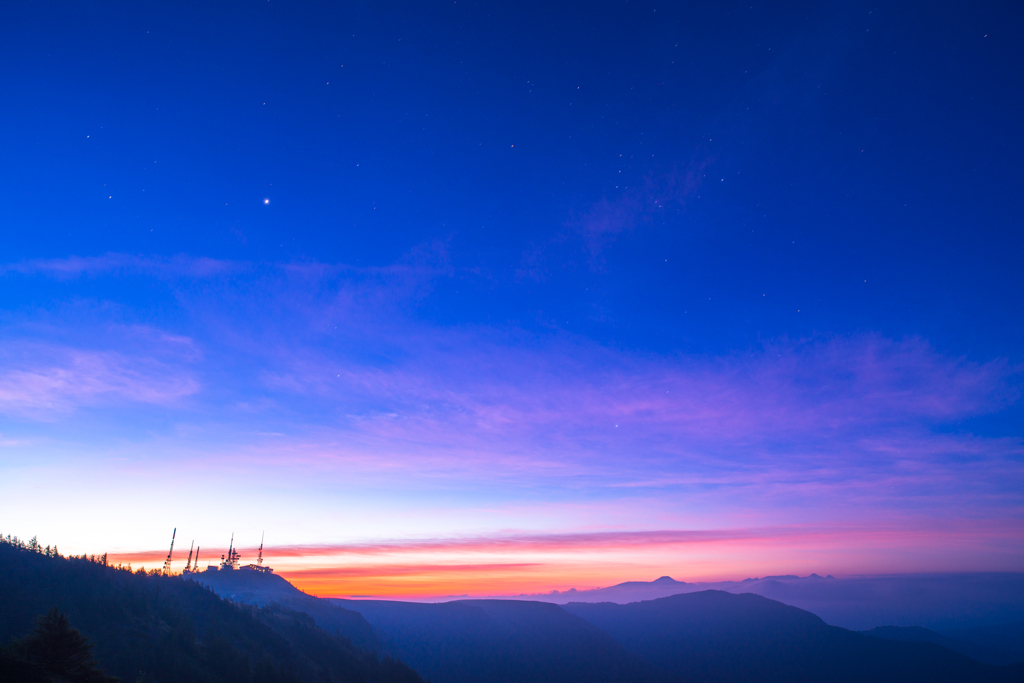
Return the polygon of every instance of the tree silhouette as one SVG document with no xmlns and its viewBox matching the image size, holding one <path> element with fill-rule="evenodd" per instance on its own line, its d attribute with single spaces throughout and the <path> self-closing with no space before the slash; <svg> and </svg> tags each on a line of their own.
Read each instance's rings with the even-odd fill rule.
<svg viewBox="0 0 1024 683">
<path fill-rule="evenodd" d="M 71 626 L 67 616 L 54 607 L 46 614 L 40 617 L 34 630 L 22 640 L 13 644 L 13 653 L 23 661 L 46 675 L 48 680 L 72 683 L 115 683 L 118 679 L 107 675 L 100 670 L 92 654 L 92 644 L 76 629 Z"/>
<path fill-rule="evenodd" d="M 53 679 L 38 668 L 25 661 L 12 651 L 11 647 L 1 647 L 0 652 L 0 683 L 49 683 Z"/>
<path fill-rule="evenodd" d="M 95 646 L 92 652 L 104 670 L 126 681 L 175 681 L 205 683 L 317 683 L 325 674 L 330 683 L 422 683 L 422 679 L 406 665 L 353 645 L 339 629 L 321 630 L 308 615 L 277 607 L 257 607 L 227 602 L 195 581 L 111 566 L 102 555 L 69 557 L 30 550 L 27 542 L 5 536 L 0 539 L 0 683 L 101 683 L 111 680 L 97 672 L 89 653 L 89 643 L 69 625 L 59 612 L 64 610 Z M 3 640 L 21 638 L 4 647 Z M 56 604 L 59 611 L 45 614 Z"/>
</svg>

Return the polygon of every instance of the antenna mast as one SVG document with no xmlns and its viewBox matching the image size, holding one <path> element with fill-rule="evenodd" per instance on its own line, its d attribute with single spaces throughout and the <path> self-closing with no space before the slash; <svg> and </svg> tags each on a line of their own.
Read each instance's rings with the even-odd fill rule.
<svg viewBox="0 0 1024 683">
<path fill-rule="evenodd" d="M 172 534 L 172 539 L 169 552 L 163 566 L 163 574 L 166 575 L 170 573 L 171 563 L 175 537 L 176 537 L 176 527 Z"/>
<path fill-rule="evenodd" d="M 273 573 L 273 569 L 263 564 L 263 539 L 266 535 L 265 530 L 259 538 L 259 552 L 256 556 L 256 562 L 253 564 L 248 564 L 244 567 L 246 570 L 257 571 L 261 573 Z"/>
<path fill-rule="evenodd" d="M 227 556 L 222 556 L 221 569 L 224 570 L 231 570 L 238 569 L 239 555 L 233 548 L 233 532 L 232 535 Z"/>
<path fill-rule="evenodd" d="M 247 565 L 244 569 L 258 572 L 264 574 L 272 574 L 273 570 L 272 568 L 263 564 L 263 558 L 262 553 L 264 542 L 265 532 L 261 536 L 261 542 L 259 548 L 258 555 L 256 563 Z"/>
</svg>

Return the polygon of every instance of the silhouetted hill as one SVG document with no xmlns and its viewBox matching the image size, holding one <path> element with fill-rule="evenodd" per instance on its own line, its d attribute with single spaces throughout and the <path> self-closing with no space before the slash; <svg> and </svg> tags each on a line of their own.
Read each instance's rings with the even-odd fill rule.
<svg viewBox="0 0 1024 683">
<path fill-rule="evenodd" d="M 943 631 L 943 635 L 959 640 L 975 644 L 995 647 L 1011 652 L 1016 656 L 1022 658 L 1018 661 L 1024 661 L 1024 620 L 1014 622 L 970 628 L 955 629 Z"/>
<path fill-rule="evenodd" d="M 299 590 L 281 576 L 244 569 L 230 571 L 207 571 L 186 576 L 191 580 L 208 587 L 222 597 L 238 602 L 263 607 L 273 603 L 309 615 L 322 630 L 343 636 L 360 648 L 376 651 L 378 644 L 370 624 L 357 612 L 346 609 L 329 601 L 312 596 Z"/>
<path fill-rule="evenodd" d="M 986 665 L 932 643 L 889 641 L 830 626 L 812 613 L 752 594 L 735 595 L 719 591 L 703 591 L 624 605 L 609 603 L 570 603 L 565 609 L 584 618 L 613 636 L 623 647 L 680 679 L 727 683 L 747 681 L 776 682 L 848 681 L 937 682 L 1021 681 L 1024 677 L 1024 666 L 997 667 Z"/>
<path fill-rule="evenodd" d="M 631 602 L 661 598 L 686 592 L 701 590 L 701 584 L 678 581 L 668 576 L 663 576 L 653 581 L 630 581 L 603 588 L 584 590 L 553 591 L 549 593 L 532 595 L 522 595 L 517 597 L 561 604 L 572 602 L 611 602 L 623 604 Z"/>
<path fill-rule="evenodd" d="M 343 638 L 321 631 L 307 615 L 276 606 L 261 609 L 229 603 L 200 585 L 177 576 L 170 577 L 113 568 L 89 559 L 51 556 L 2 541 L 0 555 L 0 643 L 29 633 L 37 617 L 55 607 L 68 616 L 70 623 L 95 644 L 94 655 L 104 671 L 128 681 L 173 682 L 290 683 L 315 682 L 418 683 L 421 679 L 406 665 L 361 651 Z"/>
<path fill-rule="evenodd" d="M 414 683 L 422 679 L 404 663 L 365 652 L 337 633 L 352 632 L 404 660 L 435 683 L 620 683 L 866 681 L 999 683 L 1024 680 L 1024 664 L 996 667 L 976 661 L 961 653 L 993 660 L 994 641 L 1019 644 L 1024 624 L 974 629 L 958 640 L 923 629 L 881 628 L 867 635 L 828 625 L 811 613 L 757 595 L 704 591 L 627 604 L 572 603 L 563 607 L 542 601 L 462 600 L 437 604 L 319 599 L 300 592 L 279 576 L 242 571 L 202 573 L 192 580 L 124 570 L 83 558 L 65 558 L 0 542 L 0 642 L 28 634 L 36 617 L 55 606 L 95 645 L 95 657 L 102 670 L 127 680 L 259 683 L 347 682 Z M 0 666 L 17 664 L 13 650 L 0 656 Z M 201 584 L 212 586 L 231 601 L 222 599 Z M 4 670 L 8 680 L 18 680 L 17 673 Z"/>
<path fill-rule="evenodd" d="M 710 583 L 688 583 L 665 576 L 651 582 L 633 581 L 593 590 L 553 592 L 539 595 L 522 595 L 517 598 L 566 604 L 570 602 L 613 602 L 622 604 L 705 590 L 720 590 L 732 593 L 754 593 L 809 611 L 823 618 L 827 623 L 857 630 L 867 629 L 881 625 L 922 626 L 941 632 L 951 628 L 975 627 L 1024 620 L 1024 573 L 963 573 L 959 574 L 927 574 L 836 578 L 814 574 L 803 577 L 789 575 Z"/>
<path fill-rule="evenodd" d="M 360 612 L 376 629 L 387 651 L 402 659 L 433 683 L 600 683 L 605 682 L 640 683 L 656 680 L 651 667 L 626 651 L 604 632 L 553 604 L 523 601 L 467 600 L 430 604 L 366 600 L 336 600 L 340 604 Z"/>
<path fill-rule="evenodd" d="M 937 644 L 981 662 L 997 665 L 1004 665 L 1019 662 L 1024 662 L 1024 656 L 992 646 L 955 639 L 921 627 L 907 627 L 885 626 L 863 631 L 865 635 L 893 640 L 920 642 L 929 642 Z"/>
<path fill-rule="evenodd" d="M 735 593 L 746 592 L 753 593 L 813 612 L 830 624 L 858 630 L 884 625 L 920 626 L 941 632 L 945 629 L 1009 622 L 1024 618 L 1024 573 L 972 573 L 968 574 L 932 574 L 862 577 L 833 579 L 817 577 L 769 578 L 746 581 L 725 589 Z"/>
</svg>

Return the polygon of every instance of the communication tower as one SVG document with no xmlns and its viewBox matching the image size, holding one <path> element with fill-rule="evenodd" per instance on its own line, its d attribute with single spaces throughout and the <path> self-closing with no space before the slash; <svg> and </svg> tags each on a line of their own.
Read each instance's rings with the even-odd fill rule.
<svg viewBox="0 0 1024 683">
<path fill-rule="evenodd" d="M 171 563 L 175 537 L 176 537 L 176 527 L 172 534 L 172 539 L 168 555 L 163 565 L 163 574 L 166 575 L 170 573 Z"/>
<path fill-rule="evenodd" d="M 220 567 L 221 570 L 234 570 L 238 569 L 239 559 L 239 554 L 233 549 L 233 532 L 232 535 L 227 556 L 222 556 L 222 559 Z"/>
<path fill-rule="evenodd" d="M 245 569 L 251 570 L 267 574 L 273 573 L 273 569 L 268 566 L 263 565 L 262 549 L 265 534 L 261 536 L 261 545 L 259 546 L 258 557 L 256 563 L 247 565 Z"/>
</svg>

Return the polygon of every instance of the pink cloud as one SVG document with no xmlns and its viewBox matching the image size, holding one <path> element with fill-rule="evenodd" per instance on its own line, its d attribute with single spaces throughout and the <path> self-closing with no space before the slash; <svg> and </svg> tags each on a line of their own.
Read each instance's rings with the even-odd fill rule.
<svg viewBox="0 0 1024 683">
<path fill-rule="evenodd" d="M 982 365 L 942 356 L 920 340 L 893 341 L 873 336 L 767 347 L 752 353 L 716 359 L 629 356 L 581 342 L 556 344 L 540 350 L 500 345 L 457 331 L 441 339 L 410 334 L 404 350 L 408 359 L 385 367 L 358 366 L 300 349 L 285 353 L 279 369 L 264 374 L 264 381 L 274 389 L 362 405 L 359 417 L 352 420 L 353 427 L 367 435 L 474 448 L 502 436 L 512 439 L 504 443 L 561 448 L 569 441 L 599 449 L 615 442 L 642 440 L 650 449 L 684 446 L 750 446 L 770 440 L 859 439 L 866 432 L 918 428 L 993 411 L 1011 404 L 1018 395 L 1009 380 L 1018 371 L 1000 360 Z"/>
<path fill-rule="evenodd" d="M 204 278 L 246 269 L 247 265 L 236 262 L 182 255 L 168 258 L 139 256 L 119 253 L 109 253 L 99 256 L 86 257 L 72 256 L 64 258 L 31 260 L 0 266 L 0 272 L 26 274 L 39 274 L 62 279 L 84 276 L 94 276 L 102 274 L 125 274 L 134 273 L 155 276 L 178 276 Z"/>
<path fill-rule="evenodd" d="M 1003 539 L 1024 540 L 1024 533 L 1017 524 L 1009 520 L 991 520 L 985 519 L 946 523 L 899 520 L 887 523 L 826 525 L 794 525 L 754 528 L 577 532 L 537 534 L 495 534 L 484 536 L 387 540 L 351 543 L 289 546 L 276 546 L 264 551 L 278 559 L 336 558 L 340 556 L 359 557 L 406 557 L 445 554 L 462 557 L 468 554 L 509 554 L 594 551 L 613 551 L 617 554 L 675 546 L 702 546 L 712 544 L 725 544 L 755 547 L 781 544 L 811 547 L 853 541 L 887 545 L 909 542 L 920 543 L 935 539 L 976 539 L 980 541 Z"/>
<path fill-rule="evenodd" d="M 271 492 L 280 510 L 303 510 L 327 540 L 344 540 L 346 531 L 326 518 L 342 496 L 372 496 L 401 508 L 411 499 L 431 506 L 447 536 L 275 548 L 282 571 L 324 570 L 315 586 L 332 587 L 329 567 L 375 566 L 344 585 L 369 588 L 376 573 L 440 587 L 443 567 L 459 565 L 459 578 L 486 584 L 488 572 L 522 572 L 551 580 L 569 575 L 564 553 L 597 567 L 649 555 L 649 567 L 702 562 L 704 575 L 748 566 L 765 557 L 827 557 L 852 568 L 857 552 L 874 561 L 907 548 L 977 548 L 979 557 L 1019 556 L 1020 535 L 991 520 L 1024 518 L 1024 444 L 1019 437 L 985 438 L 954 427 L 965 419 L 998 412 L 1019 401 L 1020 369 L 1000 359 L 980 363 L 942 353 L 920 338 L 890 339 L 871 334 L 773 342 L 715 357 L 637 352 L 569 335 L 532 335 L 512 327 L 432 326 L 416 320 L 412 306 L 444 264 L 443 254 L 389 269 L 362 269 L 312 263 L 262 267 L 241 285 L 217 278 L 171 285 L 185 323 L 174 334 L 150 328 L 94 323 L 91 340 L 37 324 L 29 333 L 49 342 L 7 344 L 0 359 L 0 411 L 49 419 L 83 406 L 117 407 L 137 402 L 173 408 L 177 432 L 162 436 L 160 454 L 135 465 L 153 482 L 184 457 L 204 476 Z M 518 533 L 468 533 L 488 529 L 525 529 Z M 408 530 L 396 515 L 383 525 Z"/>
<path fill-rule="evenodd" d="M 23 358 L 15 358 L 8 352 L 0 369 L 0 412 L 38 419 L 50 419 L 79 407 L 124 402 L 134 402 L 161 405 L 171 405 L 199 391 L 200 383 L 188 373 L 155 359 L 144 359 L 109 351 L 97 351 L 60 347 L 33 345 L 21 349 Z"/>
<path fill-rule="evenodd" d="M 653 572 L 672 573 L 684 580 L 742 579 L 759 572 L 821 569 L 834 574 L 852 574 L 884 558 L 888 568 L 909 571 L 965 568 L 954 559 L 963 555 L 998 557 L 1002 563 L 1019 561 L 1024 535 L 1020 525 L 1009 520 L 966 519 L 948 523 L 894 518 L 885 522 L 716 529 L 497 534 L 414 539 L 375 540 L 353 543 L 264 547 L 268 563 L 300 587 L 322 595 L 373 593 L 410 597 L 449 594 L 453 591 L 490 595 L 557 586 L 599 587 Z M 157 565 L 163 561 L 165 550 L 111 554 L 112 562 Z M 243 563 L 255 555 L 256 548 L 242 548 Z M 218 558 L 226 549 L 207 549 L 204 557 Z M 933 565 L 935 555 L 946 557 L 943 567 Z M 1002 554 L 991 552 L 998 547 L 1005 549 Z"/>
<path fill-rule="evenodd" d="M 439 332 L 408 325 L 380 339 L 388 360 L 370 365 L 326 352 L 316 344 L 279 346 L 268 355 L 262 381 L 300 421 L 308 405 L 322 412 L 303 440 L 283 440 L 258 455 L 268 463 L 276 458 L 327 473 L 338 470 L 367 483 L 386 472 L 400 480 L 486 486 L 549 486 L 560 491 L 602 491 L 618 500 L 679 492 L 690 509 L 729 515 L 731 521 L 758 514 L 776 521 L 805 517 L 823 520 L 883 518 L 905 505 L 943 520 L 965 511 L 1024 510 L 1024 492 L 1007 484 L 1024 476 L 1024 444 L 1019 437 L 989 438 L 944 430 L 952 422 L 1001 410 L 1017 401 L 1020 370 L 999 359 L 983 364 L 943 355 L 920 339 L 893 340 L 871 335 L 768 344 L 762 348 L 717 358 L 629 353 L 566 337 L 540 342 L 467 327 Z"/>
</svg>

